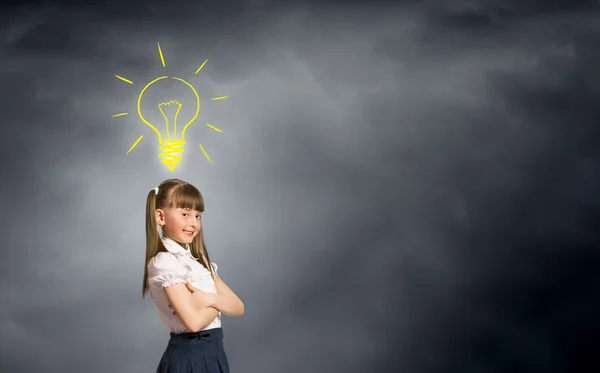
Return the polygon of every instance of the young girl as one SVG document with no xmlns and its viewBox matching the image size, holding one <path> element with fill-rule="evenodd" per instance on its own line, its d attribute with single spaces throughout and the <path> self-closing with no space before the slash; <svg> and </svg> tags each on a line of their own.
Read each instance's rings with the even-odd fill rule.
<svg viewBox="0 0 600 373">
<path fill-rule="evenodd" d="M 149 291 L 163 322 L 170 331 L 170 340 L 157 369 L 157 373 L 229 373 L 228 360 L 223 347 L 223 332 L 221 328 L 221 312 L 230 316 L 241 316 L 244 312 L 244 306 L 242 302 L 217 274 L 217 264 L 211 263 L 204 241 L 201 220 L 204 204 L 201 193 L 192 184 L 176 179 L 164 180 L 157 188 L 149 192 L 146 204 L 146 254 L 142 296 L 144 297 Z M 159 233 L 158 225 L 161 229 L 162 237 Z"/>
</svg>

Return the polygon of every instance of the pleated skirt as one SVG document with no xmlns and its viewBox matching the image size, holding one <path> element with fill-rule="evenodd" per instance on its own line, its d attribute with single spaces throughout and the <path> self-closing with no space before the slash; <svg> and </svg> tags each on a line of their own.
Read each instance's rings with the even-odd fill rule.
<svg viewBox="0 0 600 373">
<path fill-rule="evenodd" d="M 223 345 L 223 332 L 222 328 L 216 328 L 214 329 L 204 330 L 197 333 L 186 333 L 176 334 L 172 333 L 167 347 L 158 366 L 156 373 L 230 373 L 228 361 Z"/>
</svg>

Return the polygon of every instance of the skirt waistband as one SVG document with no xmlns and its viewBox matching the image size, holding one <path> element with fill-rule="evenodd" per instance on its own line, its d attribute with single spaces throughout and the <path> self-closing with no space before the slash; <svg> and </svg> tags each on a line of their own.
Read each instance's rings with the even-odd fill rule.
<svg viewBox="0 0 600 373">
<path fill-rule="evenodd" d="M 172 341 L 182 342 L 186 341 L 201 340 L 208 342 L 219 341 L 223 341 L 223 332 L 222 328 L 215 328 L 213 329 L 209 329 L 196 332 L 174 333 L 170 333 L 170 337 Z"/>
</svg>

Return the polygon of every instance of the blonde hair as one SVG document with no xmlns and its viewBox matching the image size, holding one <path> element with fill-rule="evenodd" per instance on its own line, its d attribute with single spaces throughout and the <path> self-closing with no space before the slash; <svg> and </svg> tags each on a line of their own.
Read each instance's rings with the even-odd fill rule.
<svg viewBox="0 0 600 373">
<path fill-rule="evenodd" d="M 143 299 L 149 290 L 148 277 L 148 272 L 147 268 L 151 259 L 161 252 L 167 252 L 160 236 L 156 219 L 156 210 L 167 208 L 187 208 L 204 212 L 204 200 L 199 190 L 192 185 L 184 181 L 177 179 L 167 179 L 158 186 L 158 194 L 153 188 L 148 194 L 146 202 L 146 253 L 143 280 L 142 293 Z M 190 245 L 190 253 L 208 270 L 214 275 L 212 264 L 209 257 L 204 240 L 202 227 Z"/>
</svg>

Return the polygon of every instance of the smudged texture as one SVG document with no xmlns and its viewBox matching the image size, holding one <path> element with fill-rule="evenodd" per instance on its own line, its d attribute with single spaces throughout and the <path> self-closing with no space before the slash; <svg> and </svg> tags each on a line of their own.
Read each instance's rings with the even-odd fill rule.
<svg viewBox="0 0 600 373">
<path fill-rule="evenodd" d="M 243 318 L 225 319 L 226 343 L 233 371 L 248 373 L 283 372 L 597 372 L 599 265 L 599 158 L 600 30 L 598 1 L 511 1 L 289 2 L 256 0 L 243 2 L 52 2 L 4 3 L 0 16 L 0 76 L 3 140 L 0 148 L 5 235 L 0 274 L 5 291 L 0 314 L 0 372 L 146 372 L 154 370 L 168 338 L 150 301 L 139 298 L 144 249 L 143 220 L 145 195 L 164 178 L 175 176 L 190 181 L 202 191 L 206 204 L 204 223 L 208 248 L 224 279 L 245 300 L 247 312 Z M 165 73 L 191 80 L 203 98 L 200 119 L 188 131 L 189 140 L 182 163 L 173 174 L 158 162 L 155 136 L 133 113 L 141 84 Z M 170 85 L 164 93 L 186 104 L 188 90 Z M 162 68 L 155 46 L 160 40 L 168 68 Z M 215 163 L 210 166 L 197 146 L 201 142 Z M 142 133 L 145 139 L 128 155 L 124 154 Z M 133 80 L 134 86 L 115 79 L 114 73 Z M 230 94 L 228 100 L 212 101 L 207 98 Z M 210 60 L 198 75 L 193 74 L 205 59 Z M 207 122 L 223 130 L 220 134 L 205 126 Z M 125 110 L 132 115 L 110 118 Z"/>
</svg>

